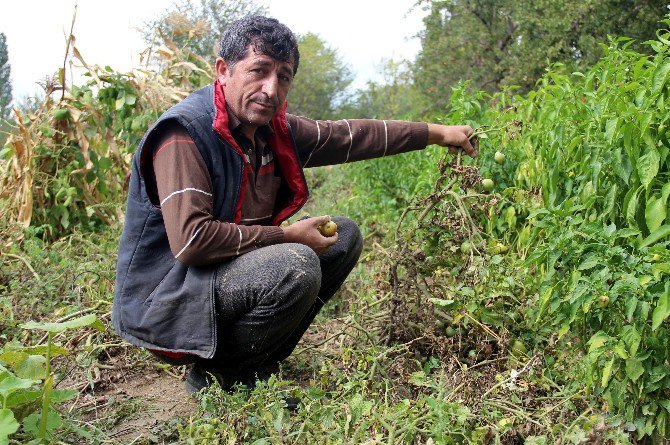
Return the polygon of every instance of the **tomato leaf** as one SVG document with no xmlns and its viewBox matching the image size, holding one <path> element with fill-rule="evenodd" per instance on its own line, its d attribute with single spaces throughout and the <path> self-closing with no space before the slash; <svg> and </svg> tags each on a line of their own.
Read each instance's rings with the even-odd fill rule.
<svg viewBox="0 0 670 445">
<path fill-rule="evenodd" d="M 644 187 L 648 189 L 651 184 L 658 173 L 660 161 L 660 154 L 654 147 L 638 159 L 637 166 L 638 175 Z"/>
<path fill-rule="evenodd" d="M 638 199 L 641 188 L 631 194 L 626 210 L 626 219 L 629 225 L 633 227 L 636 223 L 635 220 L 635 216 L 638 203 Z"/>
<path fill-rule="evenodd" d="M 652 331 L 657 330 L 665 319 L 670 315 L 670 283 L 666 283 L 665 290 L 660 296 L 657 302 L 656 308 L 654 310 L 652 314 Z"/>
<path fill-rule="evenodd" d="M 668 77 L 668 73 L 670 72 L 670 62 L 668 62 L 663 65 L 657 68 L 654 74 L 652 82 L 652 93 L 656 94 L 659 93 L 664 86 L 666 82 Z"/>
<path fill-rule="evenodd" d="M 666 218 L 666 204 L 663 200 L 662 196 L 653 196 L 648 199 L 645 210 L 645 218 L 649 231 L 653 232 L 658 229 Z"/>
<path fill-rule="evenodd" d="M 670 224 L 667 224 L 660 227 L 652 233 L 646 238 L 641 242 L 639 247 L 642 248 L 647 247 L 655 243 L 665 237 L 670 235 Z"/>
<path fill-rule="evenodd" d="M 609 382 L 612 372 L 612 370 L 615 358 L 613 356 L 604 366 L 602 372 L 601 387 L 606 387 Z"/>
<path fill-rule="evenodd" d="M 640 360 L 633 358 L 626 360 L 626 373 L 627 377 L 631 379 L 633 382 L 637 381 L 644 372 L 644 368 L 642 363 Z"/>
</svg>

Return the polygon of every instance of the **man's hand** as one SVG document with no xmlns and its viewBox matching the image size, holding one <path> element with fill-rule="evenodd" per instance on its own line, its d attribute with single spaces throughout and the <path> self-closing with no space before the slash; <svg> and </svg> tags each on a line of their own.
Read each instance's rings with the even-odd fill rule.
<svg viewBox="0 0 670 445">
<path fill-rule="evenodd" d="M 330 237 L 323 237 L 317 227 L 331 220 L 329 216 L 320 216 L 300 220 L 284 228 L 283 226 L 285 242 L 292 242 L 304 244 L 311 248 L 318 254 L 324 253 L 338 240 L 338 233 Z"/>
<path fill-rule="evenodd" d="M 478 141 L 475 137 L 471 142 L 470 137 L 474 131 L 470 126 L 450 126 L 428 123 L 428 145 L 436 144 L 445 147 L 449 147 L 449 152 L 454 154 L 463 149 L 467 155 L 474 158 L 478 156 Z"/>
</svg>

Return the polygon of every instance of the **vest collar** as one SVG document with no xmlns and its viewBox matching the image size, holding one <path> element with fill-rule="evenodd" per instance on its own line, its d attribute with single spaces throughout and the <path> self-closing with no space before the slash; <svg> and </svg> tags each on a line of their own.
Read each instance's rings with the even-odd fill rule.
<svg viewBox="0 0 670 445">
<path fill-rule="evenodd" d="M 308 190 L 298 155 L 288 128 L 286 117 L 286 101 L 278 113 L 272 119 L 269 124 L 272 131 L 268 138 L 268 142 L 273 151 L 276 164 L 279 168 L 292 195 L 285 207 L 279 209 L 273 218 L 273 224 L 278 225 L 299 210 L 306 203 L 308 196 Z M 243 158 L 244 168 L 241 187 L 234 218 L 234 222 L 238 223 L 241 219 L 241 211 L 246 187 L 247 173 L 250 166 L 244 159 L 244 153 L 232 135 L 229 126 L 230 120 L 227 109 L 223 87 L 217 79 L 214 85 L 214 102 L 215 114 L 212 128 Z"/>
</svg>

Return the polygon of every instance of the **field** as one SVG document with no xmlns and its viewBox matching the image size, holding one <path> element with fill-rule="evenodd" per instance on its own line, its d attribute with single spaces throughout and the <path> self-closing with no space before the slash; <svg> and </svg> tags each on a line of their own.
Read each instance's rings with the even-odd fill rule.
<svg viewBox="0 0 670 445">
<path fill-rule="evenodd" d="M 230 393 L 215 388 L 193 399 L 181 388 L 186 368 L 165 365 L 117 338 L 110 327 L 117 245 L 121 227 L 128 160 L 147 125 L 189 89 L 210 82 L 206 70 L 172 52 L 161 74 L 124 74 L 90 66 L 91 82 L 62 91 L 54 87 L 45 101 L 29 113 L 17 115 L 16 129 L 0 154 L 0 342 L 0 443 L 241 443 L 590 444 L 663 443 L 670 434 L 670 340 L 667 317 L 670 313 L 670 176 L 670 33 L 660 32 L 651 58 L 630 50 L 626 39 L 612 40 L 604 58 L 586 73 L 567 73 L 553 66 L 532 92 L 522 97 L 510 90 L 491 96 L 462 84 L 455 86 L 447 112 L 430 120 L 476 127 L 482 153 L 476 161 L 447 153 L 439 147 L 369 162 L 306 171 L 313 195 L 301 214 L 347 215 L 360 223 L 366 241 L 362 259 L 335 299 L 327 305 L 279 373 L 252 390 L 241 387 Z M 286 409 L 285 397 L 300 398 L 298 410 Z"/>
</svg>

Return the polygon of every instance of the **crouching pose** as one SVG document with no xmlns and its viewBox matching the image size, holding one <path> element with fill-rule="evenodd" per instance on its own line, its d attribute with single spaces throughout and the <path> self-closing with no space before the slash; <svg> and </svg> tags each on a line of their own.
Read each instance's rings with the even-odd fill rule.
<svg viewBox="0 0 670 445">
<path fill-rule="evenodd" d="M 223 36 L 214 83 L 197 91 L 165 112 L 145 134 L 133 158 L 124 229 L 120 242 L 112 322 L 120 336 L 170 362 L 193 364 L 185 385 L 193 393 L 216 380 L 225 388 L 239 382 L 251 384 L 277 370 L 278 363 L 288 357 L 323 305 L 336 293 L 354 266 L 362 250 L 362 239 L 356 223 L 344 217 L 332 218 L 339 228 L 334 236 L 325 236 L 317 229 L 331 218 L 323 216 L 303 219 L 285 227 L 279 225 L 303 207 L 309 195 L 302 168 L 344 163 L 398 154 L 436 144 L 477 156 L 477 146 L 469 141 L 473 128 L 387 120 L 358 120 L 318 121 L 285 113 L 286 100 L 300 61 L 296 38 L 287 27 L 273 19 L 253 15 L 233 23 Z"/>
</svg>

